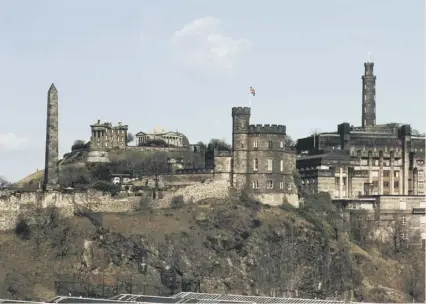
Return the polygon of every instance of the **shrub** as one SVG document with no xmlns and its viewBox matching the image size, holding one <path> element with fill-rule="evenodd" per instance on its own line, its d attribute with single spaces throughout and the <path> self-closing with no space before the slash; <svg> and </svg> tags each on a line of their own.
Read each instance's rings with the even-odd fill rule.
<svg viewBox="0 0 426 304">
<path fill-rule="evenodd" d="M 171 208 L 176 209 L 182 207 L 185 203 L 183 195 L 178 195 L 180 196 L 176 196 L 172 198 L 171 204 Z"/>
<path fill-rule="evenodd" d="M 294 206 L 287 202 L 282 202 L 284 203 L 280 205 L 280 207 L 281 209 L 288 212 L 293 212 L 298 210 L 294 207 Z"/>
<path fill-rule="evenodd" d="M 86 144 L 84 140 L 75 140 L 74 143 L 71 148 L 71 151 L 74 151 L 86 148 Z"/>
<path fill-rule="evenodd" d="M 30 228 L 26 220 L 22 219 L 18 221 L 17 225 L 16 223 L 15 231 L 16 235 L 20 236 L 23 239 L 28 240 L 30 235 Z"/>
<path fill-rule="evenodd" d="M 140 199 L 138 203 L 137 211 L 148 210 L 152 210 L 151 201 L 148 196 L 144 195 L 140 198 Z"/>
<path fill-rule="evenodd" d="M 121 187 L 110 182 L 101 180 L 99 181 L 98 181 L 91 187 L 97 190 L 101 191 L 105 193 L 110 193 L 111 195 L 115 195 L 119 192 Z"/>
</svg>

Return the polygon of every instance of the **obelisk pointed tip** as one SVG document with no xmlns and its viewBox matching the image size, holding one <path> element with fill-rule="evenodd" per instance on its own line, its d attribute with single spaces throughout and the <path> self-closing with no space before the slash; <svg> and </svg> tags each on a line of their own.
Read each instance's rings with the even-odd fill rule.
<svg viewBox="0 0 426 304">
<path fill-rule="evenodd" d="M 56 87 L 55 87 L 54 83 L 52 83 L 49 89 L 49 93 L 51 91 L 57 91 Z"/>
</svg>

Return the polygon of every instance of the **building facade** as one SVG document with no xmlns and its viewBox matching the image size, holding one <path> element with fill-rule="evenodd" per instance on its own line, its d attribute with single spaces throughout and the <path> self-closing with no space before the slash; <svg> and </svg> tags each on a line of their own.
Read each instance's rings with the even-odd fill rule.
<svg viewBox="0 0 426 304">
<path fill-rule="evenodd" d="M 232 110 L 232 125 L 233 129 L 232 138 L 232 151 L 216 151 L 214 162 L 214 173 L 216 177 L 221 179 L 228 178 L 231 186 L 240 190 L 244 189 L 252 193 L 270 197 L 277 204 L 281 204 L 283 195 L 292 193 L 296 193 L 293 177 L 293 173 L 295 169 L 295 152 L 286 145 L 286 126 L 282 125 L 251 125 L 250 121 L 251 109 L 247 107 L 234 107 Z"/>
<path fill-rule="evenodd" d="M 332 198 L 354 198 L 367 195 L 425 195 L 424 179 L 425 143 L 425 136 L 414 136 L 410 125 L 404 124 L 392 123 L 376 125 L 376 114 L 375 83 L 376 77 L 373 73 L 374 64 L 368 61 L 365 65 L 365 74 L 363 78 L 362 115 L 362 127 L 355 127 L 347 123 L 339 124 L 336 132 L 326 132 L 299 139 L 297 143 L 297 167 L 301 180 L 301 190 L 310 193 L 329 192 Z"/>
<path fill-rule="evenodd" d="M 125 149 L 127 146 L 127 136 L 128 126 L 119 122 L 117 126 L 113 126 L 110 122 L 106 122 L 102 123 L 99 119 L 95 124 L 91 125 L 91 149 L 96 151 L 101 150 L 108 150 L 114 148 Z"/>
<path fill-rule="evenodd" d="M 179 132 L 167 131 L 162 128 L 155 128 L 152 133 L 139 132 L 135 135 L 136 139 L 136 145 L 141 146 L 149 144 L 150 141 L 157 140 L 162 140 L 168 145 L 176 147 L 187 147 L 190 145 L 187 137 L 183 134 Z"/>
</svg>

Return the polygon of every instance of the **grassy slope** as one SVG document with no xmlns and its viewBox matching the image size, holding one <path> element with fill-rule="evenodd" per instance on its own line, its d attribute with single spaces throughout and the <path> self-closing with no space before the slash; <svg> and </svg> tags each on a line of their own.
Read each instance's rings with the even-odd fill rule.
<svg viewBox="0 0 426 304">
<path fill-rule="evenodd" d="M 87 151 L 77 151 L 70 153 L 64 157 L 64 158 L 59 161 L 59 168 L 61 169 L 62 166 L 69 165 L 83 165 L 87 155 Z M 14 186 L 20 187 L 24 187 L 30 183 L 30 182 L 37 183 L 38 181 L 42 181 L 44 177 L 44 170 L 40 170 L 32 173 L 18 181 L 19 182 L 14 183 Z"/>
</svg>

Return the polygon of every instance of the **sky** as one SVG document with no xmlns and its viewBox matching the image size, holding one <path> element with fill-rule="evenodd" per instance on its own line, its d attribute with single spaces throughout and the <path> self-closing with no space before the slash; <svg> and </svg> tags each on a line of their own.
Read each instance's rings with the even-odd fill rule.
<svg viewBox="0 0 426 304">
<path fill-rule="evenodd" d="M 59 97 L 59 137 L 60 155 L 68 152 L 75 139 L 90 140 L 90 125 L 98 120 L 128 124 L 130 132 L 150 131 L 159 126 L 184 133 L 192 143 L 218 138 L 231 141 L 231 107 L 249 105 L 249 86 L 256 88 L 256 96 L 251 100 L 252 124 L 285 124 L 289 135 L 295 139 L 308 136 L 314 131 L 335 131 L 339 123 L 361 124 L 362 76 L 369 51 L 375 64 L 376 83 L 377 123 L 396 122 L 410 123 L 414 129 L 425 130 L 425 62 L 424 1 L 376 0 L 347 1 L 343 0 L 269 0 L 265 1 L 245 0 L 155 0 L 90 0 L 57 1 L 53 0 L 2 0 L 0 6 L 0 175 L 14 182 L 44 166 L 47 95 L 51 83 L 55 83 Z"/>
</svg>

